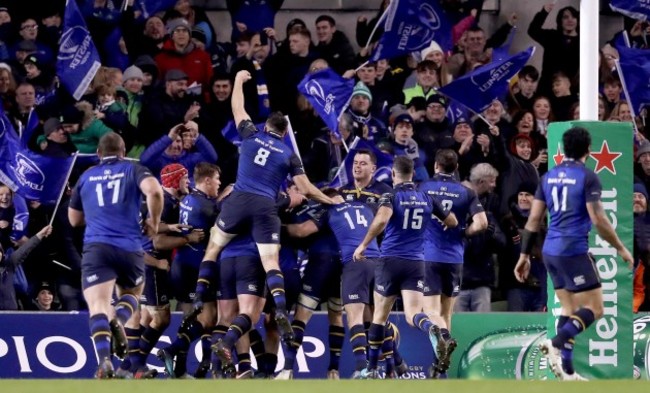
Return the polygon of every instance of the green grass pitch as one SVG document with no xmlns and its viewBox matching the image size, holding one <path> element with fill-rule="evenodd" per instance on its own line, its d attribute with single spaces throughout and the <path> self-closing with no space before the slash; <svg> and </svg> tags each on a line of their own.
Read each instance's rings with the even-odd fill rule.
<svg viewBox="0 0 650 393">
<path fill-rule="evenodd" d="M 83 380 L 0 380 L 0 392 L 7 393 L 123 393 L 129 392 L 140 393 L 180 393 L 184 392 L 199 393 L 203 392 L 246 393 L 339 393 L 347 392 L 364 393 L 413 393 L 418 392 L 439 393 L 581 393 L 614 392 L 618 393 L 648 391 L 648 381 L 615 380 L 582 382 L 522 381 L 486 381 L 454 380 L 444 381 L 422 380 L 361 381 L 351 380 L 330 381 L 326 380 L 305 380 L 283 381 L 259 380 L 244 381 L 184 380 L 122 381 L 117 380 L 107 381 Z"/>
</svg>

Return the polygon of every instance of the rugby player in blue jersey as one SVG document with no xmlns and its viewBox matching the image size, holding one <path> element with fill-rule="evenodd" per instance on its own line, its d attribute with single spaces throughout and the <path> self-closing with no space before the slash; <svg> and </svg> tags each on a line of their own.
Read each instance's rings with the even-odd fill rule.
<svg viewBox="0 0 650 393">
<path fill-rule="evenodd" d="M 114 369 L 110 358 L 111 344 L 117 356 L 124 357 L 127 347 L 127 340 L 124 327 L 139 328 L 139 320 L 133 320 L 132 315 L 139 306 L 139 299 L 144 285 L 144 260 L 141 239 L 142 228 L 139 222 L 140 199 L 144 196 L 148 209 L 148 218 L 145 222 L 145 232 L 152 237 L 157 233 L 163 206 L 163 194 L 161 186 L 149 170 L 132 161 L 124 160 L 125 150 L 124 142 L 118 134 L 111 132 L 101 137 L 97 151 L 101 162 L 82 174 L 73 192 L 68 211 L 69 222 L 75 227 L 86 225 L 82 261 L 82 282 L 84 297 L 89 307 L 90 329 L 99 362 L 95 377 L 102 379 L 114 377 Z M 113 310 L 111 299 L 116 286 L 118 298 Z"/>
<path fill-rule="evenodd" d="M 377 159 L 374 153 L 368 149 L 358 149 L 354 155 L 352 173 L 354 180 L 340 188 L 341 193 L 346 202 L 358 201 L 366 204 L 376 211 L 378 207 L 378 201 L 383 194 L 391 191 L 391 187 L 384 183 L 374 180 L 374 175 L 377 169 Z"/>
<path fill-rule="evenodd" d="M 456 341 L 450 336 L 451 324 L 451 316 L 455 299 L 460 290 L 464 250 L 464 237 L 473 235 L 486 229 L 488 224 L 486 214 L 474 191 L 466 187 L 454 178 L 458 167 L 458 156 L 452 149 L 441 149 L 436 153 L 434 178 L 420 184 L 419 188 L 438 201 L 446 211 L 450 211 L 454 213 L 459 223 L 457 227 L 452 229 L 445 227 L 435 216 L 427 222 L 424 246 L 425 272 L 423 310 L 439 328 L 440 336 L 436 340 L 442 340 L 441 347 L 447 347 L 442 351 L 445 358 L 435 358 L 430 371 L 432 378 L 446 377 L 446 371 L 449 367 L 451 354 L 457 345 Z M 471 224 L 466 227 L 467 217 L 471 217 Z"/>
<path fill-rule="evenodd" d="M 369 309 L 372 283 L 374 279 L 375 259 L 380 255 L 376 240 L 372 240 L 365 252 L 366 259 L 357 262 L 353 261 L 353 255 L 356 248 L 363 240 L 374 217 L 372 208 L 364 203 L 354 201 L 345 203 L 338 190 L 330 189 L 323 192 L 341 204 L 331 206 L 311 218 L 313 219 L 297 224 L 291 224 L 287 226 L 289 234 L 296 237 L 306 237 L 326 228 L 334 234 L 341 253 L 343 268 L 341 279 L 341 296 L 350 332 L 350 339 L 355 361 L 355 378 L 366 366 L 367 340 L 364 325 L 364 311 Z"/>
<path fill-rule="evenodd" d="M 585 330 L 603 315 L 603 295 L 598 270 L 588 251 L 588 239 L 592 224 L 596 227 L 599 236 L 613 247 L 632 269 L 633 258 L 617 235 L 606 215 L 600 200 L 602 187 L 598 177 L 593 171 L 585 167 L 585 162 L 590 153 L 591 137 L 586 128 L 574 127 L 563 133 L 564 157 L 563 162 L 544 175 L 537 190 L 528 220 L 522 234 L 521 247 L 522 251 L 514 272 L 518 281 L 524 282 L 530 271 L 530 255 L 541 221 L 546 218 L 547 207 L 550 214 L 550 222 L 542 250 L 543 259 L 562 307 L 557 326 L 557 334 L 551 339 L 545 340 L 540 346 L 541 351 L 545 354 L 556 377 L 561 380 L 585 380 L 574 369 L 572 359 L 576 336 Z"/>
<path fill-rule="evenodd" d="M 439 351 L 442 341 L 436 339 L 440 334 L 439 329 L 423 312 L 424 264 L 424 235 L 427 221 L 433 213 L 449 228 L 457 227 L 458 222 L 454 214 L 444 210 L 440 203 L 424 192 L 418 190 L 412 180 L 414 173 L 414 165 L 412 160 L 405 156 L 397 156 L 393 164 L 392 175 L 394 190 L 390 193 L 384 194 L 379 201 L 379 208 L 366 236 L 354 252 L 353 259 L 359 261 L 365 259 L 365 253 L 372 241 L 385 229 L 384 237 L 381 247 L 381 258 L 376 261 L 375 276 L 374 301 L 375 306 L 372 323 L 368 332 L 369 354 L 368 367 L 362 371 L 362 378 L 376 379 L 379 377 L 377 367 L 379 352 L 383 343 L 385 334 L 385 324 L 397 295 L 401 294 L 404 305 L 405 316 L 408 323 L 428 335 L 434 348 L 434 352 Z"/>
<path fill-rule="evenodd" d="M 289 123 L 281 113 L 271 113 L 265 124 L 264 132 L 259 132 L 246 112 L 244 106 L 243 84 L 252 78 L 248 71 L 239 71 L 235 78 L 232 97 L 232 107 L 234 120 L 242 140 L 239 157 L 237 178 L 233 192 L 227 199 L 217 220 L 217 224 L 212 228 L 209 245 L 204 257 L 197 287 L 197 292 L 202 292 L 200 287 L 210 285 L 209 279 L 203 278 L 213 276 L 211 271 L 216 269 L 217 256 L 229 241 L 238 234 L 252 230 L 252 235 L 257 245 L 266 274 L 266 282 L 276 304 L 276 320 L 283 339 L 289 341 L 294 338 L 287 312 L 284 285 L 284 278 L 279 268 L 280 221 L 277 213 L 276 200 L 282 184 L 288 175 L 292 176 L 294 182 L 302 194 L 323 204 L 332 204 L 332 200 L 320 192 L 308 179 L 304 172 L 301 161 L 291 149 L 282 142 L 287 129 Z M 242 330 L 249 331 L 250 325 L 239 326 Z"/>
</svg>

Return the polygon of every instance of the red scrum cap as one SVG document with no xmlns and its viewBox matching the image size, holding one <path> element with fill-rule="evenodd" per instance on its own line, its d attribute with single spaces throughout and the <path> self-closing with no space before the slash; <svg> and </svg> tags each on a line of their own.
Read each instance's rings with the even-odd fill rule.
<svg viewBox="0 0 650 393">
<path fill-rule="evenodd" d="M 188 174 L 188 170 L 182 165 L 177 163 L 173 163 L 164 167 L 161 171 L 160 176 L 163 187 L 170 188 L 178 189 L 179 187 L 180 181 L 184 176 Z"/>
</svg>

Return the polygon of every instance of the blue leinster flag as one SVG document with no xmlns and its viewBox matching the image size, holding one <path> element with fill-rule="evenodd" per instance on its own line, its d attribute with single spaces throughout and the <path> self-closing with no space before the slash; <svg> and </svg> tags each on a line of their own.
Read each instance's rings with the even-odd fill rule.
<svg viewBox="0 0 650 393">
<path fill-rule="evenodd" d="M 624 89 L 628 96 L 635 114 L 639 114 L 643 108 L 650 104 L 650 50 L 642 49 L 633 49 L 625 47 L 618 47 L 620 59 L 618 61 L 619 66 Z"/>
<path fill-rule="evenodd" d="M 494 99 L 499 99 L 507 93 L 509 80 L 519 72 L 529 60 L 534 52 L 534 47 L 531 47 L 526 50 L 508 58 L 500 62 L 496 62 L 485 65 L 439 89 L 439 92 L 454 100 L 459 102 L 476 113 L 480 113 L 488 107 Z"/>
<path fill-rule="evenodd" d="M 11 125 L 4 112 L 0 112 L 0 182 L 6 185 L 16 193 L 28 200 L 36 200 L 44 204 L 55 204 L 61 191 L 65 184 L 69 170 L 74 162 L 74 157 L 58 158 L 39 155 L 26 148 L 21 146 L 21 143 Z"/>
<path fill-rule="evenodd" d="M 441 8 L 438 0 L 392 0 L 388 9 L 383 34 L 369 60 L 375 62 L 381 59 L 388 59 L 412 52 L 419 51 L 430 45 L 431 41 L 435 41 L 445 50 L 449 50 L 453 47 L 451 34 L 452 26 Z"/>
<path fill-rule="evenodd" d="M 622 14 L 634 19 L 646 21 L 650 15 L 650 3 L 646 0 L 611 0 L 610 5 L 611 9 Z"/>
<path fill-rule="evenodd" d="M 101 65 L 99 56 L 83 18 L 76 4 L 75 0 L 67 0 L 66 5 L 63 31 L 60 41 L 56 68 L 58 76 L 61 82 L 75 99 L 79 100 L 84 94 Z"/>
<path fill-rule="evenodd" d="M 338 139 L 342 139 L 338 129 L 338 119 L 351 97 L 354 86 L 354 79 L 344 79 L 329 68 L 327 68 L 308 75 L 298 84 L 298 89 L 307 99 L 315 109 L 330 130 L 335 134 Z"/>
</svg>

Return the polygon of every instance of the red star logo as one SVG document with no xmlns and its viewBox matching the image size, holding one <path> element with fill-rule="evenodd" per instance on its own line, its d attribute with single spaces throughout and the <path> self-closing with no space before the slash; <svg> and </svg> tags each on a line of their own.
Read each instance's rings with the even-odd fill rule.
<svg viewBox="0 0 650 393">
<path fill-rule="evenodd" d="M 616 171 L 614 161 L 620 157 L 623 154 L 619 152 L 611 152 L 609 149 L 608 142 L 604 140 L 602 144 L 600 152 L 592 152 L 591 157 L 597 161 L 595 169 L 595 173 L 598 173 L 604 169 L 606 169 L 612 174 L 616 175 Z"/>
<path fill-rule="evenodd" d="M 562 153 L 560 144 L 558 141 L 557 151 L 553 158 L 556 166 L 559 165 L 560 165 L 564 158 L 564 156 Z"/>
</svg>

